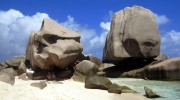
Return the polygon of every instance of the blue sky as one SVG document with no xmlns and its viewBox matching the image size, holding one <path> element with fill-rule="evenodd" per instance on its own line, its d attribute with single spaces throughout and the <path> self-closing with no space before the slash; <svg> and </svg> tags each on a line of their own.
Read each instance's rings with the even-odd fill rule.
<svg viewBox="0 0 180 100">
<path fill-rule="evenodd" d="M 59 23 L 68 28 L 72 30 L 79 31 L 81 35 L 81 40 L 84 47 L 84 53 L 86 54 L 91 53 L 100 58 L 101 58 L 102 54 L 102 50 L 103 48 L 106 35 L 109 30 L 110 23 L 112 14 L 128 6 L 130 7 L 134 5 L 142 6 L 149 9 L 156 14 L 162 39 L 161 46 L 161 52 L 168 54 L 171 57 L 175 57 L 180 56 L 180 13 L 179 9 L 180 1 L 178 0 L 35 0 L 0 0 L 0 46 L 1 44 L 0 51 L 0 62 L 10 58 L 17 55 L 24 55 L 27 41 L 31 30 L 39 31 L 40 26 L 43 18 L 50 18 L 55 20 Z"/>
</svg>

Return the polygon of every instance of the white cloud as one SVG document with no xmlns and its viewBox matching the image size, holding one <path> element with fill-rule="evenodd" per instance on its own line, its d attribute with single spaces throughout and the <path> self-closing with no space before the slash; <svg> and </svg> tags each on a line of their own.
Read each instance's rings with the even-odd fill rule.
<svg viewBox="0 0 180 100">
<path fill-rule="evenodd" d="M 12 57 L 12 56 L 21 55 L 25 54 L 26 45 L 29 37 L 30 32 L 33 30 L 37 31 L 40 28 L 43 18 L 49 18 L 48 14 L 44 13 L 40 13 L 38 12 L 35 14 L 31 16 L 28 16 L 23 14 L 19 11 L 17 10 L 11 9 L 7 11 L 0 11 L 0 46 L 1 46 L 0 49 L 1 53 L 0 51 L 1 58 L 0 61 L 8 59 Z"/>
<path fill-rule="evenodd" d="M 61 23 L 61 24 L 67 28 L 72 29 L 70 30 L 78 31 L 80 33 L 81 37 L 81 42 L 83 45 L 83 49 L 85 50 L 83 50 L 85 54 L 92 54 L 96 55 L 96 56 L 101 58 L 102 57 L 103 49 L 105 43 L 106 37 L 107 34 L 110 29 L 110 22 L 102 22 L 100 23 L 100 27 L 102 30 L 103 31 L 99 34 L 96 33 L 95 29 L 90 28 L 86 25 L 82 25 L 77 23 L 72 16 L 68 16 L 66 21 Z"/>
<path fill-rule="evenodd" d="M 160 15 L 156 14 L 157 22 L 159 25 L 167 24 L 169 21 L 169 19 L 164 15 Z"/>
<path fill-rule="evenodd" d="M 1 45 L 0 52 L 1 57 L 0 60 L 1 61 L 8 59 L 9 59 L 14 56 L 20 55 L 24 55 L 28 39 L 29 39 L 30 32 L 33 30 L 36 31 L 38 31 L 41 25 L 43 18 L 50 18 L 48 14 L 44 13 L 37 13 L 31 16 L 24 15 L 24 14 L 17 10 L 11 9 L 7 11 L 0 11 L 0 41 L 1 39 L 0 44 Z M 83 44 L 84 50 L 83 50 L 85 54 L 87 54 L 91 53 L 95 55 L 98 54 L 100 54 L 96 56 L 101 57 L 102 55 L 102 48 L 103 48 L 106 37 L 107 31 L 108 33 L 110 23 L 108 22 L 101 22 L 100 25 L 101 29 L 102 27 L 102 32 L 101 34 L 97 34 L 95 29 L 87 27 L 89 26 L 87 25 L 82 25 L 76 22 L 72 16 L 68 16 L 66 21 L 59 23 L 66 27 L 72 30 L 77 31 L 80 33 L 81 37 L 81 43 Z"/>
<path fill-rule="evenodd" d="M 98 51 L 94 53 L 100 57 L 103 55 L 103 49 L 105 44 L 107 33 L 109 32 L 110 28 L 110 22 L 102 22 L 101 21 L 100 26 L 102 29 L 102 30 L 101 34 L 96 36 L 90 40 L 90 43 L 92 48 L 96 48 L 97 50 Z"/>
<path fill-rule="evenodd" d="M 111 30 L 110 29 L 110 24 L 112 23 L 108 22 L 101 22 L 100 25 L 101 28 L 107 31 Z"/>
<path fill-rule="evenodd" d="M 170 57 L 180 56 L 180 47 L 179 49 L 180 45 L 180 32 L 174 31 L 176 30 L 171 30 L 171 31 L 166 33 L 161 36 L 161 51 L 168 54 Z"/>
</svg>

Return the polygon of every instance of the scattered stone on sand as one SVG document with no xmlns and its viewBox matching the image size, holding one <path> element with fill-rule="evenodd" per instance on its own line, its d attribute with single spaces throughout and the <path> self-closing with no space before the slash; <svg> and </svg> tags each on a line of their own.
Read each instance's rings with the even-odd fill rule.
<svg viewBox="0 0 180 100">
<path fill-rule="evenodd" d="M 119 86 L 119 85 L 115 83 L 111 85 L 110 85 L 108 89 L 108 92 L 113 93 L 121 93 L 119 92 L 124 93 L 137 93 L 137 92 L 133 90 L 126 86 Z"/>
<path fill-rule="evenodd" d="M 152 91 L 152 89 L 145 87 L 144 86 L 144 90 L 147 98 L 156 98 L 160 97 L 160 96 L 156 94 L 156 93 Z"/>
<path fill-rule="evenodd" d="M 47 85 L 45 81 L 39 81 L 41 82 L 31 83 L 31 86 L 36 87 L 42 89 L 44 89 Z"/>
</svg>

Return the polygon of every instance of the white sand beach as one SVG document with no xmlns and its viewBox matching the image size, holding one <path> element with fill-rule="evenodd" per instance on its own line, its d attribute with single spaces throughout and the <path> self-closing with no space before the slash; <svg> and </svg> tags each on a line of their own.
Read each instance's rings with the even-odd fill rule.
<svg viewBox="0 0 180 100">
<path fill-rule="evenodd" d="M 47 87 L 46 87 L 43 89 L 42 90 L 36 87 L 31 86 L 31 83 L 39 82 L 43 80 L 24 80 L 18 79 L 16 76 L 15 84 L 13 85 L 7 84 L 3 82 L 0 82 L 0 100 L 42 100 L 144 100 L 148 99 L 142 96 L 144 95 L 139 94 L 125 93 L 120 94 L 108 93 L 108 92 L 104 90 L 92 89 L 88 89 L 84 88 L 84 83 L 78 82 L 76 82 L 71 79 L 57 82 L 55 81 L 47 81 Z"/>
</svg>

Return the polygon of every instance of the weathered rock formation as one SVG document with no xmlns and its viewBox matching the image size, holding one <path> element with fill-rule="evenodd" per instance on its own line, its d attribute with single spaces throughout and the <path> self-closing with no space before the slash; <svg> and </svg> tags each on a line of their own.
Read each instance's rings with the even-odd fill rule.
<svg viewBox="0 0 180 100">
<path fill-rule="evenodd" d="M 51 70 L 55 68 L 64 69 L 68 67 L 69 67 L 75 63 L 78 57 L 82 52 L 82 46 L 80 43 L 80 37 L 79 33 L 72 31 L 69 30 L 60 25 L 56 22 L 52 20 L 48 19 L 44 19 L 42 23 L 42 25 L 40 31 L 36 32 L 32 32 L 29 39 L 26 51 L 26 60 L 27 58 L 30 62 L 32 66 L 33 70 L 35 70 L 35 71 L 39 69 L 44 70 Z"/>
<path fill-rule="evenodd" d="M 145 68 L 144 72 L 146 77 L 148 78 L 146 79 L 159 80 L 180 80 L 180 58 L 170 58 L 172 59 L 168 59 L 156 64 L 152 65 L 149 66 Z"/>
<path fill-rule="evenodd" d="M 87 60 L 83 60 L 83 61 L 79 63 L 75 66 L 74 71 L 73 79 L 76 81 L 84 82 L 86 77 L 89 76 L 97 75 L 97 73 L 98 69 L 97 69 L 95 64 L 92 62 Z"/>
<path fill-rule="evenodd" d="M 110 31 L 107 36 L 103 54 L 103 61 L 106 62 L 112 62 L 116 64 L 117 64 L 121 61 L 128 59 L 150 59 L 154 58 L 158 56 L 160 51 L 160 37 L 156 20 L 155 14 L 154 14 L 149 10 L 139 6 L 134 6 L 132 7 L 127 7 L 124 9 L 115 13 L 112 18 Z"/>
</svg>

